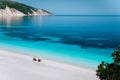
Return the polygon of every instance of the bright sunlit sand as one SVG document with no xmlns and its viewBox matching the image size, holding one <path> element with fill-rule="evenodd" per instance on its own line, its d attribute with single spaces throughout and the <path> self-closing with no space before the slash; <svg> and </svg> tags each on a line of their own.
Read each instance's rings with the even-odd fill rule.
<svg viewBox="0 0 120 80">
<path fill-rule="evenodd" d="M 33 56 L 22 55 L 17 53 L 3 50 L 0 50 L 0 79 L 3 80 L 98 80 L 96 76 L 96 74 L 95 70 L 91 70 L 86 68 L 78 67 L 70 65 L 57 62 L 49 60 L 43 59 L 42 57 L 42 62 L 33 61 Z"/>
</svg>

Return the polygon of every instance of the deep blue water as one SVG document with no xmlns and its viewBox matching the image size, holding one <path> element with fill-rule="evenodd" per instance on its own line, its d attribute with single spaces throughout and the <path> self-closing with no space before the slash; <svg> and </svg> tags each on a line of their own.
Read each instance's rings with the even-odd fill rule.
<svg viewBox="0 0 120 80">
<path fill-rule="evenodd" d="M 25 17 L 0 17 L 0 48 L 25 53 L 23 54 L 36 55 L 46 58 L 62 62 L 72 64 L 79 66 L 83 66 L 92 68 L 96 68 L 98 64 L 102 61 L 112 62 L 110 56 L 115 49 L 120 45 L 120 16 L 27 16 Z"/>
</svg>

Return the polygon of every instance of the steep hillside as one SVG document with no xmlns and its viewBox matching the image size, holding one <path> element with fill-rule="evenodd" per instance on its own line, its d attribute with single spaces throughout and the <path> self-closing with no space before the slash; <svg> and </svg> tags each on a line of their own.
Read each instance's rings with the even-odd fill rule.
<svg viewBox="0 0 120 80">
<path fill-rule="evenodd" d="M 51 13 L 43 9 L 38 9 L 24 4 L 12 1 L 6 0 L 0 0 L 0 14 L 3 15 L 5 14 L 8 15 L 6 14 L 11 15 L 13 13 L 15 15 L 18 13 L 23 13 L 25 15 L 51 15 Z"/>
</svg>

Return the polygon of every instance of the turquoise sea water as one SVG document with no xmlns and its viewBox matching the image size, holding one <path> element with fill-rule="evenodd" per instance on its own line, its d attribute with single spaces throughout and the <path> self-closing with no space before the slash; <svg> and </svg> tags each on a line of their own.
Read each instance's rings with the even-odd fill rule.
<svg viewBox="0 0 120 80">
<path fill-rule="evenodd" d="M 74 65 L 92 68 L 97 68 L 97 66 L 101 61 L 105 61 L 110 62 L 112 61 L 110 57 L 113 51 L 117 48 L 120 43 L 120 31 L 119 33 L 120 27 L 120 16 L 28 16 L 24 17 L 0 17 L 0 48 L 18 52 L 22 52 L 23 54 L 34 55 L 49 59 Z"/>
</svg>

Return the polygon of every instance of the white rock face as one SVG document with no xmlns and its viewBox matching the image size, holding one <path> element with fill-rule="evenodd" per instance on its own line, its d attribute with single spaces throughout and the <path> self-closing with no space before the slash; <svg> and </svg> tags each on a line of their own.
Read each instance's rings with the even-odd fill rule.
<svg viewBox="0 0 120 80">
<path fill-rule="evenodd" d="M 25 14 L 13 8 L 9 8 L 7 5 L 5 9 L 0 9 L 0 16 L 25 16 Z"/>
<path fill-rule="evenodd" d="M 42 10 L 43 9 L 38 9 L 37 12 L 37 14 L 44 15 L 52 15 L 48 13 Z"/>
<path fill-rule="evenodd" d="M 5 9 L 0 9 L 0 16 L 24 16 L 37 15 L 52 15 L 48 13 L 41 9 L 40 9 L 36 11 L 32 10 L 33 13 L 32 14 L 28 13 L 28 15 L 24 14 L 23 12 L 19 11 L 14 8 L 11 8 L 7 6 L 6 7 Z"/>
</svg>

